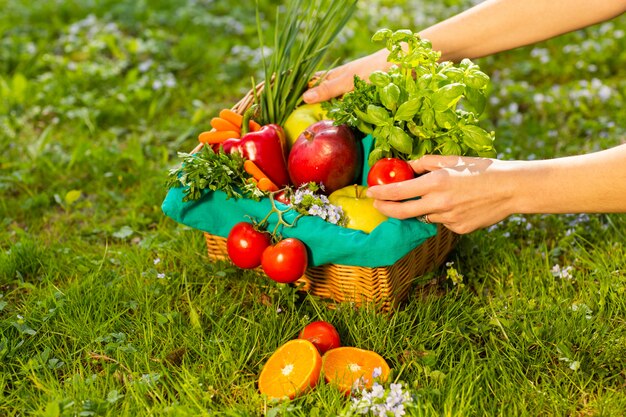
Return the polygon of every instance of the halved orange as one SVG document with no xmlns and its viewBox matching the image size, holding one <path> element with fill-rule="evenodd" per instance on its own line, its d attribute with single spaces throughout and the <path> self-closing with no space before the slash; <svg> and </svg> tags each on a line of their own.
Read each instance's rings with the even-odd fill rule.
<svg viewBox="0 0 626 417">
<path fill-rule="evenodd" d="M 298 395 L 305 393 L 316 385 L 319 379 L 322 363 L 321 357 L 316 347 L 310 341 L 302 339 L 294 339 L 285 343 L 275 351 L 264 365 L 259 377 L 258 383 L 259 391 L 272 399 L 280 399 L 285 397 L 292 399 Z"/>
<path fill-rule="evenodd" d="M 373 351 L 352 347 L 339 347 L 327 351 L 323 357 L 322 372 L 326 381 L 333 385 L 346 394 L 350 394 L 351 390 L 355 388 L 371 388 L 375 380 L 382 383 L 387 380 L 390 370 L 388 365 L 384 358 L 377 353 Z"/>
</svg>

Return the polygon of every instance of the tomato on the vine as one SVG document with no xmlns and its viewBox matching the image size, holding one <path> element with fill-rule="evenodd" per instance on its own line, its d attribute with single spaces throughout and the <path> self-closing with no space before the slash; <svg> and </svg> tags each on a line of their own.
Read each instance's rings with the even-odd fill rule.
<svg viewBox="0 0 626 417">
<path fill-rule="evenodd" d="M 227 238 L 227 252 L 232 262 L 240 268 L 249 269 L 255 268 L 261 265 L 262 254 L 271 244 L 271 237 L 269 233 L 257 230 L 253 224 L 246 222 L 239 222 L 231 230 Z"/>
<path fill-rule="evenodd" d="M 269 278 L 280 283 L 289 283 L 294 282 L 303 275 L 308 265 L 308 256 L 306 247 L 302 241 L 294 238 L 288 238 L 280 241 L 274 245 L 267 247 L 262 255 L 261 265 L 263 270 Z"/>
<path fill-rule="evenodd" d="M 380 185 L 403 181 L 411 179 L 415 177 L 415 173 L 408 162 L 397 158 L 382 158 L 375 163 L 371 168 L 368 174 L 367 179 L 368 186 Z"/>
<path fill-rule="evenodd" d="M 333 325 L 325 321 L 315 321 L 305 326 L 299 334 L 299 338 L 311 341 L 317 348 L 321 355 L 322 355 L 328 350 L 335 348 L 340 347 L 340 337 L 338 332 Z"/>
</svg>

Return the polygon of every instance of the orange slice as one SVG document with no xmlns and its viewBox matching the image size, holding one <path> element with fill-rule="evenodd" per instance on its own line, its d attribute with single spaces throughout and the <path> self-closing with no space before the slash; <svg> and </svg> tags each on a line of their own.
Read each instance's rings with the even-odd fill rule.
<svg viewBox="0 0 626 417">
<path fill-rule="evenodd" d="M 390 369 L 384 358 L 374 351 L 366 350 L 354 347 L 339 347 L 327 351 L 323 357 L 322 371 L 325 379 L 328 383 L 333 385 L 346 394 L 350 394 L 352 389 L 371 388 L 375 380 L 382 383 L 386 381 L 389 375 Z"/>
<path fill-rule="evenodd" d="M 295 339 L 289 341 L 277 349 L 266 362 L 260 374 L 258 382 L 259 391 L 272 399 L 280 399 L 285 397 L 292 399 L 298 395 L 305 393 L 316 385 L 319 379 L 322 363 L 321 357 L 317 349 L 309 340 Z"/>
</svg>

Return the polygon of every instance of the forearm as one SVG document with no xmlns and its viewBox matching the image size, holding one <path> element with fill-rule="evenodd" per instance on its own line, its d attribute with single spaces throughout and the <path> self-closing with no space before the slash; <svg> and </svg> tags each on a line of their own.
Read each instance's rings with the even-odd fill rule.
<svg viewBox="0 0 626 417">
<path fill-rule="evenodd" d="M 435 50 L 442 51 L 442 60 L 459 60 L 463 58 L 476 58 L 534 43 L 603 21 L 608 20 L 626 11 L 626 0 L 487 0 L 476 6 L 420 32 L 421 36 L 431 41 Z"/>
<path fill-rule="evenodd" d="M 626 144 L 607 150 L 583 155 L 540 161 L 518 162 L 519 166 L 513 171 L 518 185 L 512 201 L 511 212 L 524 213 L 566 213 L 619 212 L 626 213 Z"/>
</svg>

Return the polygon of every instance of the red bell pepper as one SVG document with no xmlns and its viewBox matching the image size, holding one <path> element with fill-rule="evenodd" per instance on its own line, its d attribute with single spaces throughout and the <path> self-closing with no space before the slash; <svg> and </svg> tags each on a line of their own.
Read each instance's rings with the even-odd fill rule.
<svg viewBox="0 0 626 417">
<path fill-rule="evenodd" d="M 241 139 L 228 139 L 221 144 L 224 152 L 229 153 L 238 152 L 245 158 L 253 161 L 267 176 L 276 185 L 281 188 L 290 184 L 289 175 L 287 170 L 285 133 L 279 125 L 273 124 L 269 124 L 261 127 L 258 131 L 245 134 Z"/>
</svg>

